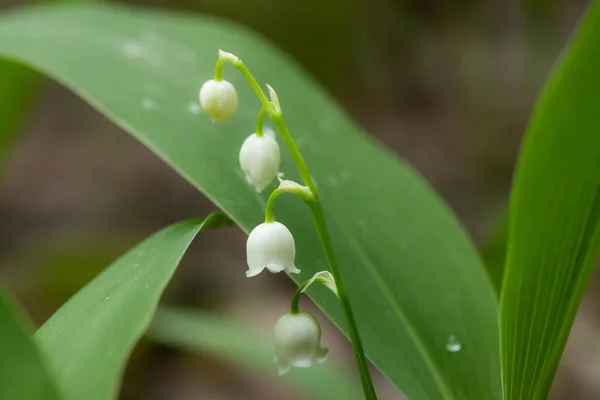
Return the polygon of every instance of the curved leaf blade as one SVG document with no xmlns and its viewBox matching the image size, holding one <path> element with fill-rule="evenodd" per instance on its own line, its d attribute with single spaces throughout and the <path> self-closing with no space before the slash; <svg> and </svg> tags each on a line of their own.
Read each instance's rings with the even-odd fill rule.
<svg viewBox="0 0 600 400">
<path fill-rule="evenodd" d="M 57 400 L 61 399 L 56 383 L 40 351 L 32 339 L 27 326 L 12 300 L 2 287 L 0 288 L 0 398 L 5 399 L 40 400 Z"/>
<path fill-rule="evenodd" d="M 296 391 L 308 394 L 310 398 L 326 400 L 335 399 L 358 400 L 362 398 L 360 387 L 356 386 L 357 382 L 332 369 L 331 362 L 306 369 L 297 369 L 281 377 L 277 376 L 275 364 L 273 360 L 273 343 L 265 339 L 252 330 L 221 317 L 203 312 L 161 307 L 158 311 L 147 335 L 151 339 L 178 348 L 194 352 L 206 353 L 229 362 L 240 365 L 250 370 L 257 370 L 266 377 L 284 383 Z"/>
<path fill-rule="evenodd" d="M 0 163 L 3 163 L 6 152 L 12 144 L 16 137 L 19 129 L 37 91 L 39 84 L 39 77 L 37 73 L 21 65 L 2 60 L 0 64 L 0 110 L 2 110 L 2 118 L 0 118 Z"/>
<path fill-rule="evenodd" d="M 496 293 L 500 295 L 506 261 L 507 246 L 508 238 L 508 209 L 495 219 L 492 232 L 488 241 L 481 250 L 481 255 L 484 263 L 487 270 Z"/>
<path fill-rule="evenodd" d="M 150 324 L 161 294 L 189 245 L 200 230 L 219 226 L 228 221 L 222 214 L 212 214 L 203 221 L 193 220 L 173 225 L 155 234 L 131 250 L 83 288 L 66 303 L 36 332 L 35 336 L 61 380 L 67 399 L 107 400 L 117 398 L 121 375 L 130 352 Z"/>
<path fill-rule="evenodd" d="M 41 79 L 38 73 L 24 66 L 5 60 L 0 60 L 0 110 L 2 110 L 2 116 L 0 119 L 0 167 L 3 167 L 4 159 L 8 150 L 16 139 L 19 129 L 24 122 L 25 117 L 30 109 L 39 90 L 40 83 Z M 41 0 L 41 2 L 62 1 L 68 0 Z"/>
<path fill-rule="evenodd" d="M 375 365 L 412 399 L 500 398 L 499 349 L 496 300 L 475 249 L 445 205 L 411 169 L 367 137 L 297 66 L 259 38 L 235 26 L 212 19 L 100 5 L 32 9 L 0 19 L 0 55 L 26 62 L 65 84 L 143 142 L 220 207 L 247 232 L 263 220 L 267 192 L 257 196 L 246 183 L 236 163 L 240 144 L 253 128 L 260 105 L 240 76 L 229 67 L 224 76 L 238 87 L 240 106 L 238 114 L 225 125 L 215 125 L 198 111 L 197 98 L 199 85 L 213 74 L 218 47 L 238 53 L 259 80 L 276 88 L 288 123 L 318 184 L 345 283 L 353 304 L 368 355 Z M 277 204 L 277 217 L 295 233 L 298 263 L 303 272 L 293 279 L 302 282 L 327 266 L 307 211 L 299 200 L 290 198 Z M 336 300 L 324 292 L 314 291 L 313 299 L 345 333 L 345 324 Z M 289 155 L 284 152 L 281 166 L 288 179 L 299 179 Z M 447 352 L 447 340 L 454 335 L 464 344 L 459 352 Z"/>
<path fill-rule="evenodd" d="M 518 165 L 510 208 L 509 238 L 507 260 L 501 296 L 501 333 L 504 385 L 505 399 L 546 399 L 577 310 L 600 249 L 600 122 L 598 115 L 600 84 L 597 74 L 600 69 L 600 2 L 593 3 L 566 55 L 547 85 L 531 120 Z"/>
</svg>

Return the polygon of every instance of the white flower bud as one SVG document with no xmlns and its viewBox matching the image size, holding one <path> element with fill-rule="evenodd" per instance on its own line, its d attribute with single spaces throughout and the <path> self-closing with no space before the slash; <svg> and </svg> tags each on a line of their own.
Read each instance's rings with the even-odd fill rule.
<svg viewBox="0 0 600 400">
<path fill-rule="evenodd" d="M 328 349 L 320 347 L 321 335 L 321 330 L 319 325 L 315 318 L 310 314 L 305 312 L 301 312 L 296 314 L 287 314 L 282 316 L 278 321 L 274 329 L 275 333 L 276 360 L 278 364 L 279 375 L 287 373 L 293 367 L 297 367 L 306 368 L 315 363 L 323 363 L 327 357 Z"/>
<path fill-rule="evenodd" d="M 237 93 L 233 85 L 229 82 L 225 80 L 218 81 L 211 79 L 204 83 L 201 88 L 199 94 L 200 104 L 205 112 L 213 121 L 224 122 L 236 113 L 238 104 Z"/>
<path fill-rule="evenodd" d="M 293 236 L 286 226 L 278 222 L 265 222 L 254 228 L 250 234 L 247 241 L 247 261 L 249 269 L 246 273 L 246 277 L 252 277 L 257 275 L 262 272 L 265 268 L 271 272 L 276 273 L 284 270 L 289 273 L 298 273 L 301 271 L 294 266 L 295 252 L 295 245 Z"/>
<path fill-rule="evenodd" d="M 280 164 L 280 152 L 279 147 L 275 139 L 268 135 L 257 136 L 256 134 L 252 134 L 244 141 L 240 150 L 239 157 L 240 166 L 245 175 L 247 182 L 255 187 L 256 191 L 260 193 L 270 184 L 277 175 Z"/>
</svg>

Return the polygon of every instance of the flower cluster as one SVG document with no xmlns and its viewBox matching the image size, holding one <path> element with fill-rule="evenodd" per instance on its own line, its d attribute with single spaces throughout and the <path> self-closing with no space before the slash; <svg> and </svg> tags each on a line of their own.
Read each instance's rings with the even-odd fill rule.
<svg viewBox="0 0 600 400">
<path fill-rule="evenodd" d="M 297 274 L 301 271 L 295 265 L 295 244 L 293 235 L 285 225 L 273 219 L 273 202 L 282 193 L 290 193 L 298 195 L 307 202 L 314 201 L 314 195 L 310 188 L 291 181 L 280 179 L 280 186 L 272 192 L 267 203 L 265 222 L 255 227 L 250 234 L 247 241 L 247 277 L 253 277 L 261 273 L 265 269 L 272 273 L 284 272 Z M 291 312 L 281 317 L 275 327 L 276 357 L 279 367 L 279 373 L 284 374 L 292 367 L 308 367 L 312 364 L 325 362 L 328 349 L 320 347 L 321 329 L 315 318 L 307 312 L 298 312 L 298 297 L 314 282 L 321 282 L 337 294 L 333 277 L 325 271 L 317 274 L 299 288 L 292 301 Z M 270 102 L 263 101 L 263 106 L 258 114 L 256 131 L 247 137 L 242 144 L 239 154 L 239 164 L 247 182 L 259 193 L 268 187 L 279 174 L 280 160 L 280 149 L 275 138 L 263 133 L 263 120 L 265 115 L 281 115 L 281 109 L 277 95 L 273 89 L 267 85 L 271 100 Z M 229 82 L 222 79 L 222 64 L 229 61 L 237 68 L 249 74 L 238 57 L 220 50 L 214 78 L 202 84 L 199 95 L 200 104 L 206 114 L 215 122 L 223 123 L 235 114 L 238 104 L 238 97 L 234 86 Z M 262 100 L 267 98 L 262 94 Z"/>
</svg>

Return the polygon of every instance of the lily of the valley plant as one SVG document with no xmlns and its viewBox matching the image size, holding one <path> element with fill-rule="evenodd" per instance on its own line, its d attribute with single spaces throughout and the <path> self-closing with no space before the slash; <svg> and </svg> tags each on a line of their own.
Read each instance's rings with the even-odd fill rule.
<svg viewBox="0 0 600 400">
<path fill-rule="evenodd" d="M 258 192 L 262 192 L 278 177 L 280 164 L 280 151 L 276 139 L 263 133 L 263 123 L 265 115 L 269 116 L 285 143 L 303 180 L 302 184 L 287 180 L 280 180 L 280 186 L 270 194 L 266 207 L 265 222 L 255 227 L 248 237 L 247 248 L 248 277 L 258 276 L 264 269 L 274 273 L 283 271 L 296 274 L 300 272 L 295 263 L 295 245 L 293 235 L 285 225 L 274 219 L 274 201 L 283 193 L 290 193 L 299 196 L 309 207 L 326 256 L 329 263 L 329 271 L 319 272 L 311 279 L 301 284 L 292 299 L 290 313 L 281 317 L 275 327 L 275 338 L 276 358 L 280 375 L 288 372 L 291 367 L 308 367 L 315 363 L 325 362 L 328 349 L 320 347 L 321 329 L 315 318 L 307 312 L 298 312 L 299 297 L 312 284 L 316 282 L 323 284 L 335 293 L 342 307 L 351 338 L 366 400 L 374 400 L 376 396 L 358 329 L 348 296 L 341 278 L 319 196 L 309 170 L 284 121 L 280 103 L 275 90 L 267 84 L 270 100 L 255 79 L 240 59 L 234 55 L 220 50 L 214 77 L 203 84 L 200 90 L 200 103 L 205 112 L 213 121 L 224 122 L 235 113 L 238 103 L 236 90 L 231 83 L 223 79 L 223 65 L 228 62 L 242 73 L 260 100 L 262 107 L 258 112 L 256 130 L 243 142 L 239 155 L 240 166 L 249 185 Z"/>
</svg>

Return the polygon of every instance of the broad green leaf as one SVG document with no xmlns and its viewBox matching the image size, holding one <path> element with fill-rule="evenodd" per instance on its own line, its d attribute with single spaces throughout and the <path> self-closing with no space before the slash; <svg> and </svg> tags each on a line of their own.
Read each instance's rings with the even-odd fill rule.
<svg viewBox="0 0 600 400">
<path fill-rule="evenodd" d="M 52 316 L 38 331 L 35 336 L 61 380 L 67 399 L 105 400 L 117 398 L 121 375 L 130 352 L 150 324 L 161 294 L 190 243 L 199 230 L 223 225 L 228 220 L 221 214 L 212 214 L 203 221 L 194 220 L 176 224 L 161 231 L 147 239 L 118 260 L 75 295 Z"/>
<path fill-rule="evenodd" d="M 0 115 L 0 163 L 4 162 L 3 158 L 15 139 L 24 119 L 28 112 L 40 86 L 40 78 L 38 73 L 28 68 L 13 62 L 5 60 L 0 60 L 0 109 L 2 112 Z M 36 0 L 41 3 L 48 2 L 70 1 L 68 0 Z M 88 1 L 86 0 L 70 0 L 71 1 Z"/>
<path fill-rule="evenodd" d="M 260 82 L 272 85 L 279 95 L 286 119 L 307 161 L 319 189 L 341 268 L 368 354 L 373 363 L 412 399 L 500 398 L 499 344 L 496 300 L 476 250 L 446 206 L 412 169 L 371 139 L 292 61 L 256 35 L 229 23 L 209 18 L 104 5 L 84 5 L 34 8 L 0 18 L 0 55 L 26 63 L 66 85 L 144 143 L 229 215 L 246 232 L 262 221 L 268 190 L 258 196 L 246 182 L 238 166 L 238 152 L 243 141 L 254 129 L 259 103 L 241 76 L 229 65 L 224 76 L 238 87 L 240 107 L 235 117 L 224 125 L 214 124 L 200 112 L 197 102 L 199 86 L 213 75 L 218 47 L 240 55 Z M 275 215 L 293 231 L 297 246 L 297 264 L 303 271 L 293 279 L 302 282 L 327 266 L 307 209 L 301 201 L 290 196 L 279 199 Z M 345 333 L 346 327 L 337 301 L 329 292 L 316 290 L 313 299 Z M 282 151 L 282 169 L 287 179 L 299 179 L 288 152 Z M 459 352 L 447 351 L 447 342 L 454 335 L 463 345 Z"/>
<path fill-rule="evenodd" d="M 37 73 L 25 67 L 12 62 L 1 60 L 0 67 L 0 157 L 4 158 L 6 152 L 12 143 L 16 135 L 24 117 L 29 108 L 39 83 L 39 77 Z"/>
<path fill-rule="evenodd" d="M 295 391 L 310 396 L 306 398 L 328 400 L 334 399 L 357 400 L 362 399 L 362 392 L 356 380 L 352 381 L 346 376 L 334 370 L 331 362 L 305 369 L 297 368 L 282 377 L 277 376 L 277 371 L 273 358 L 274 352 L 272 343 L 249 328 L 221 317 L 203 312 L 179 309 L 160 308 L 147 334 L 150 339 L 185 350 L 207 354 L 244 367 L 253 371 L 257 371 L 274 382 L 282 382 Z"/>
<path fill-rule="evenodd" d="M 501 296 L 501 331 L 504 393 L 506 399 L 546 399 L 577 310 L 600 248 L 600 120 L 598 113 L 600 102 L 600 2 L 593 2 L 565 56 L 547 85 L 531 119 L 518 165 L 510 208 L 508 255 Z"/>
<path fill-rule="evenodd" d="M 25 322 L 13 301 L 0 285 L 0 399 L 39 400 L 57 400 L 61 398 L 53 376 L 35 343 L 31 337 L 30 328 Z"/>
</svg>

